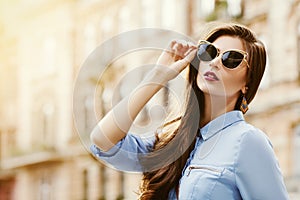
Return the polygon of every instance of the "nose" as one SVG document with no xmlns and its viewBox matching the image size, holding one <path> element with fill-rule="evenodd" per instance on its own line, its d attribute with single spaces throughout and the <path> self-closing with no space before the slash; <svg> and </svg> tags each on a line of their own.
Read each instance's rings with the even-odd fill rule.
<svg viewBox="0 0 300 200">
<path fill-rule="evenodd" d="M 219 70 L 221 66 L 222 62 L 221 64 L 221 57 L 219 54 L 218 56 L 211 61 L 210 60 L 209 66 L 213 68 L 215 68 Z"/>
</svg>

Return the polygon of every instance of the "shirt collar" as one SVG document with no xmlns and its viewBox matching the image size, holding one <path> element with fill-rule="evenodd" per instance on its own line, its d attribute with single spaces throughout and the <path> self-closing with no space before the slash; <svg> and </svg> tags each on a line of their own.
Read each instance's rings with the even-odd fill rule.
<svg viewBox="0 0 300 200">
<path fill-rule="evenodd" d="M 211 121 L 203 127 L 200 129 L 200 133 L 204 141 L 208 139 L 227 127 L 239 121 L 244 121 L 244 117 L 241 111 L 234 110 L 234 111 L 229 112 L 221 115 Z"/>
</svg>

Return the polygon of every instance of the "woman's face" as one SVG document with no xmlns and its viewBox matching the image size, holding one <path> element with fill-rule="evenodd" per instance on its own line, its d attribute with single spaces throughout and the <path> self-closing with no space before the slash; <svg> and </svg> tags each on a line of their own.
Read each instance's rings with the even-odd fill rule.
<svg viewBox="0 0 300 200">
<path fill-rule="evenodd" d="M 199 70 L 197 78 L 197 84 L 200 89 L 205 93 L 212 95 L 221 96 L 228 98 L 238 98 L 241 90 L 244 92 L 246 83 L 247 65 L 246 61 L 244 59 L 239 66 L 233 69 L 229 69 L 224 66 L 221 61 L 221 54 L 225 51 L 231 49 L 235 49 L 245 51 L 245 49 L 242 42 L 239 38 L 230 36 L 221 36 L 213 42 L 214 46 L 219 49 L 219 55 L 211 61 L 201 61 L 199 66 Z"/>
</svg>

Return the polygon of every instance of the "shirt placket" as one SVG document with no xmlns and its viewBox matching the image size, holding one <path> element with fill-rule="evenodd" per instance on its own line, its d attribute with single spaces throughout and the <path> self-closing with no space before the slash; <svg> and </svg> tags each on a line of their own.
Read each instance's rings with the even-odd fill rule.
<svg viewBox="0 0 300 200">
<path fill-rule="evenodd" d="M 203 141 L 202 137 L 200 133 L 200 131 L 196 139 L 195 147 L 190 154 L 190 155 L 185 165 L 185 166 L 182 171 L 182 176 L 183 176 L 186 169 L 190 164 L 192 159 L 193 159 L 194 155 L 196 151 L 199 146 Z"/>
</svg>

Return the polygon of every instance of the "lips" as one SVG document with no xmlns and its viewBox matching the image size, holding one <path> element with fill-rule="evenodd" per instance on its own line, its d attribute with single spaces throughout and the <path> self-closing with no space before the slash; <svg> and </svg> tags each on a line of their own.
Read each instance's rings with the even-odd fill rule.
<svg viewBox="0 0 300 200">
<path fill-rule="evenodd" d="M 209 81 L 218 81 L 219 79 L 214 72 L 210 71 L 209 71 L 204 74 L 204 78 Z"/>
</svg>

